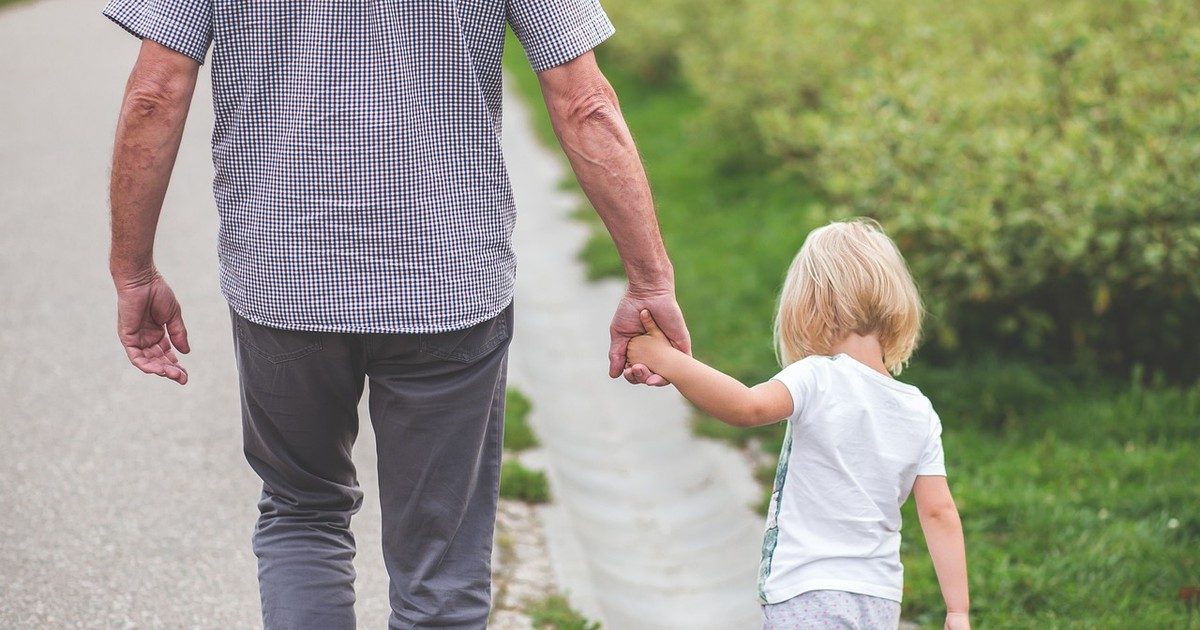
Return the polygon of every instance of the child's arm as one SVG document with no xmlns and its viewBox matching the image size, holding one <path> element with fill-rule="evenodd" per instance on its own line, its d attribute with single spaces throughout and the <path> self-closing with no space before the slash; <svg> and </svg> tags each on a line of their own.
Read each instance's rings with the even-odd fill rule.
<svg viewBox="0 0 1200 630">
<path fill-rule="evenodd" d="M 642 320 L 648 334 L 631 339 L 627 354 L 629 362 L 642 364 L 671 382 L 687 399 L 707 413 L 731 425 L 746 427 L 775 423 L 788 417 L 793 413 L 793 399 L 786 386 L 774 380 L 750 388 L 731 377 L 673 348 L 646 310 L 642 312 Z"/>
<path fill-rule="evenodd" d="M 947 608 L 946 628 L 953 630 L 969 630 L 969 600 L 964 538 L 959 515 L 945 476 L 918 476 L 914 485 L 914 491 L 919 518 Z"/>
</svg>

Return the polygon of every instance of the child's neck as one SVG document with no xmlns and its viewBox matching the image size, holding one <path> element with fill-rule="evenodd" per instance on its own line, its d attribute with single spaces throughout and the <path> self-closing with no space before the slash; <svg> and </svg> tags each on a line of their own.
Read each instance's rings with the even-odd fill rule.
<svg viewBox="0 0 1200 630">
<path fill-rule="evenodd" d="M 851 333 L 831 349 L 833 354 L 845 354 L 855 360 L 891 378 L 891 374 L 887 369 L 883 361 L 883 350 L 877 335 L 871 334 L 866 336 L 855 333 Z"/>
</svg>

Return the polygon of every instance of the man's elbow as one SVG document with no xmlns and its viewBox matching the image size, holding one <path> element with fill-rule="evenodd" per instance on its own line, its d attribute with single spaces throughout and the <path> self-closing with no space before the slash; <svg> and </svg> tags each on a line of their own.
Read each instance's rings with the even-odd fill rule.
<svg viewBox="0 0 1200 630">
<path fill-rule="evenodd" d="M 615 92 L 606 81 L 599 81 L 573 91 L 565 96 L 554 105 L 552 113 L 559 123 L 576 128 L 595 126 L 616 128 L 620 119 L 619 106 Z"/>
<path fill-rule="evenodd" d="M 138 118 L 175 117 L 188 110 L 194 87 L 191 77 L 170 73 L 148 71 L 150 72 L 136 72 L 130 77 L 124 102 L 125 113 Z"/>
</svg>

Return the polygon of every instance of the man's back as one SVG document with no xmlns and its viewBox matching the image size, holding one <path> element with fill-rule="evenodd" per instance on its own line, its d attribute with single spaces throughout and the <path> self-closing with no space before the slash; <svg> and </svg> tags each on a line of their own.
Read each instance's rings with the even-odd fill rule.
<svg viewBox="0 0 1200 630">
<path fill-rule="evenodd" d="M 510 240 L 516 213 L 500 146 L 501 66 L 506 23 L 513 23 L 537 71 L 575 57 L 611 35 L 612 27 L 595 1 L 473 0 L 346 2 L 299 2 L 283 0 L 112 1 L 104 13 L 128 29 L 201 61 L 210 43 L 216 124 L 213 132 L 214 190 L 221 219 L 219 244 L 221 287 L 236 312 L 254 322 L 279 328 L 340 332 L 430 333 L 461 329 L 496 316 L 511 301 L 516 267 Z"/>
</svg>

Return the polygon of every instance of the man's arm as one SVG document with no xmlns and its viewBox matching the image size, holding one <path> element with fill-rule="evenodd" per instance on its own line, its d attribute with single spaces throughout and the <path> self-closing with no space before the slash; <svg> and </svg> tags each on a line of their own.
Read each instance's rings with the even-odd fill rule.
<svg viewBox="0 0 1200 630">
<path fill-rule="evenodd" d="M 662 241 L 648 181 L 634 142 L 620 111 L 615 92 L 598 67 L 593 52 L 588 52 L 573 60 L 538 74 L 544 98 L 557 136 L 584 191 L 606 226 L 621 256 L 629 284 L 611 325 L 610 376 L 615 378 L 624 372 L 631 382 L 643 381 L 653 385 L 665 385 L 667 380 L 643 370 L 626 370 L 626 350 L 629 339 L 644 332 L 639 315 L 642 309 L 649 310 L 673 345 L 685 353 L 690 353 L 690 338 L 675 297 L 673 270 Z"/>
<path fill-rule="evenodd" d="M 172 291 L 154 266 L 153 247 L 159 216 L 179 147 L 200 65 L 192 59 L 149 40 L 143 40 L 139 57 L 128 81 L 116 130 L 110 188 L 112 243 L 110 255 L 110 269 L 118 297 L 118 335 L 131 363 L 145 373 L 159 375 L 185 385 L 188 373 L 179 363 L 174 350 L 186 353 L 190 350 L 180 308 Z"/>
</svg>

